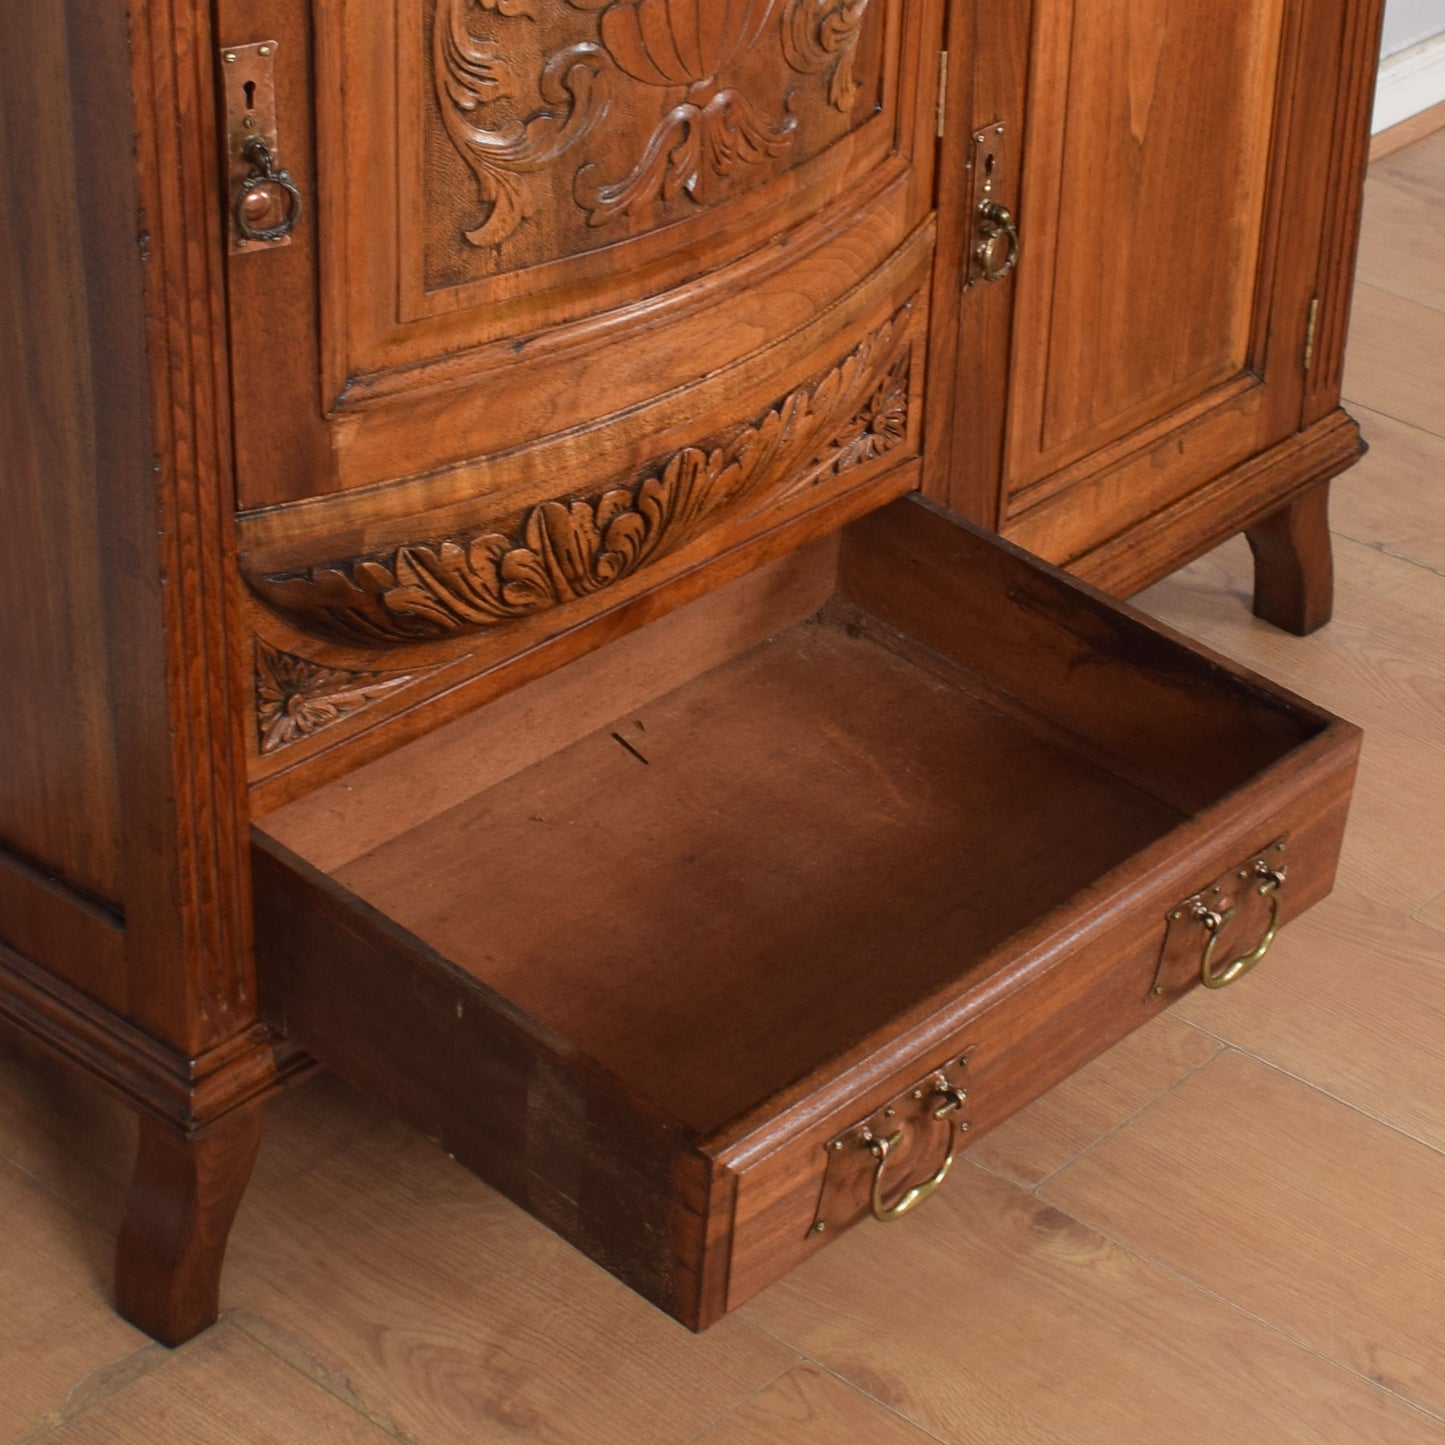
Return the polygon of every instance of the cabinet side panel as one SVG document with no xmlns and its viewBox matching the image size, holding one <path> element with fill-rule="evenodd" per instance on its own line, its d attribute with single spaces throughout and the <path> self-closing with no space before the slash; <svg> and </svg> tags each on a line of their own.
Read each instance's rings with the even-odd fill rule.
<svg viewBox="0 0 1445 1445">
<path fill-rule="evenodd" d="M 0 55 L 0 395 L 0 513 L 5 531 L 0 569 L 0 862 L 18 861 L 65 879 L 89 895 L 115 903 L 121 896 L 118 787 L 106 661 L 91 376 L 93 343 L 87 327 L 83 223 L 75 185 L 75 146 L 65 8 L 47 0 L 17 0 L 6 8 L 6 40 Z"/>
</svg>

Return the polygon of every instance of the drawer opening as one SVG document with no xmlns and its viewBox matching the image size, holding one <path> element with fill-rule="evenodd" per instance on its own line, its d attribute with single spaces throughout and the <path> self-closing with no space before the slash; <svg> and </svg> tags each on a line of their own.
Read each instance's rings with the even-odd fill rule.
<svg viewBox="0 0 1445 1445">
<path fill-rule="evenodd" d="M 1009 941 L 1067 913 L 1073 900 L 1327 728 L 1329 719 L 1187 648 L 1051 571 L 915 501 L 903 500 L 798 558 L 736 583 L 588 659 L 400 752 L 271 815 L 257 827 L 258 948 L 267 1008 L 304 1048 L 394 1104 L 461 1157 L 688 1323 L 706 1322 L 704 1262 L 679 1287 L 677 1263 L 643 1265 L 613 1238 L 631 1183 L 623 1152 L 647 1134 L 661 1153 L 705 1162 L 695 1188 L 699 1262 L 708 1255 L 722 1155 L 761 1121 L 886 1040 L 894 1024 L 943 991 L 967 992 L 1008 967 Z M 591 1205 L 579 1180 L 539 1184 L 534 1165 L 513 1165 L 535 1130 L 561 1129 L 606 1177 Z M 494 1015 L 505 1035 L 471 1033 L 477 1012 Z"/>
</svg>

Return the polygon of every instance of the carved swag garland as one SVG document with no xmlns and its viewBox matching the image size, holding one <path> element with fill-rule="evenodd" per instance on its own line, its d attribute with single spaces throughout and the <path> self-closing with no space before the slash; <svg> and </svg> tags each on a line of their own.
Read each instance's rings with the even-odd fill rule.
<svg viewBox="0 0 1445 1445">
<path fill-rule="evenodd" d="M 312 632 L 345 642 L 400 643 L 439 639 L 494 628 L 603 591 L 689 541 L 726 516 L 741 516 L 771 506 L 893 450 L 907 438 L 911 357 L 911 302 L 821 378 L 793 391 L 759 418 L 722 440 L 684 448 L 657 464 L 635 486 L 610 488 L 591 500 L 549 501 L 530 509 L 511 536 L 495 532 L 404 546 L 388 554 L 353 558 L 282 575 L 246 574 L 251 587 L 270 606 Z"/>
<path fill-rule="evenodd" d="M 657 201 L 685 196 L 708 205 L 722 182 L 741 169 L 779 157 L 791 147 L 797 124 L 782 86 L 781 113 L 769 121 L 748 97 L 718 80 L 730 63 L 755 49 L 782 9 L 779 39 L 785 64 L 800 76 L 825 75 L 830 104 L 846 114 L 857 99 L 854 56 L 869 0 L 564 0 L 574 10 L 599 13 L 598 39 L 564 46 L 547 57 L 536 85 L 542 105 L 524 119 L 488 120 L 489 108 L 519 90 L 504 47 L 473 32 L 468 19 L 476 9 L 509 20 L 536 20 L 544 0 L 438 0 L 433 25 L 433 73 L 444 123 L 451 141 L 475 175 L 486 218 L 464 236 L 475 247 L 498 245 L 512 235 L 523 215 L 522 177 L 551 166 L 604 122 L 621 78 L 663 91 L 685 88 L 685 97 L 665 112 L 629 174 L 607 181 L 594 161 L 579 166 L 573 191 L 593 228 Z"/>
</svg>

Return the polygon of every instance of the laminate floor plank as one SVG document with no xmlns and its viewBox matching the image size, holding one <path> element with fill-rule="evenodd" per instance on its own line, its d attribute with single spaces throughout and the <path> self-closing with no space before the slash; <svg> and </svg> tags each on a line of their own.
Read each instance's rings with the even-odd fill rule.
<svg viewBox="0 0 1445 1445">
<path fill-rule="evenodd" d="M 1442 892 L 1416 912 L 1415 919 L 1439 931 L 1445 931 L 1445 892 Z"/>
<path fill-rule="evenodd" d="M 1310 1349 L 1438 1414 L 1445 1411 L 1445 1155 L 1256 1060 L 1228 1050 L 1044 1185 L 1040 1197 L 1122 1245 L 1159 1262 L 1288 1334 Z"/>
<path fill-rule="evenodd" d="M 1241 984 L 1216 993 L 1196 992 L 1177 1004 L 1170 1015 L 1269 1062 L 1445 1153 L 1445 1090 L 1442 1086 L 1442 1059 L 1445 1055 L 1445 934 L 1343 886 L 1280 935 L 1265 962 Z"/>
<path fill-rule="evenodd" d="M 1381 290 L 1439 310 L 1445 310 L 1445 189 L 1435 177 L 1423 181 L 1414 169 L 1390 169 L 1387 161 L 1372 167 L 1367 186 L 1356 279 Z M 1404 153 L 1411 162 L 1415 159 L 1409 151 Z"/>
<path fill-rule="evenodd" d="M 931 1445 L 936 1439 L 814 1365 L 801 1365 L 787 1373 L 717 1425 L 698 1437 L 694 1445 L 844 1445 L 845 1441 L 871 1445 Z"/>
<path fill-rule="evenodd" d="M 1124 1122 L 1145 1105 L 1214 1055 L 1220 1044 L 1166 1013 L 1134 1033 L 969 1147 L 969 1160 L 1026 1187 L 1033 1187 Z"/>
<path fill-rule="evenodd" d="M 272 1107 L 257 1175 L 233 1232 L 225 1285 L 227 1306 L 260 1319 L 323 1377 L 344 1377 L 355 1395 L 410 1439 L 432 1445 L 521 1440 L 609 1445 L 682 1445 L 797 1363 L 795 1352 L 737 1317 L 725 1320 L 703 1336 L 692 1336 L 409 1130 L 332 1080 L 320 1078 Z"/>
<path fill-rule="evenodd" d="M 14 1165 L 0 1161 L 0 1440 L 18 1440 L 40 1427 L 45 1418 L 61 1412 L 74 1392 L 142 1351 L 160 1349 L 114 1314 L 103 1282 L 111 1243 L 109 1235 L 73 1211 Z"/>
<path fill-rule="evenodd" d="M 255 1445 L 394 1445 L 395 1437 L 288 1367 L 236 1328 L 223 1323 L 165 1359 L 163 1363 L 105 1396 L 102 1400 L 42 1438 L 47 1445 Z"/>
<path fill-rule="evenodd" d="M 1106 1237 L 1017 1186 L 975 1168 L 960 1168 L 947 1186 L 910 1217 L 908 1229 L 859 1227 L 743 1308 L 744 1314 L 949 1445 L 1142 1445 L 1207 1441 L 1278 1445 L 1404 1445 L 1445 1440 L 1445 1425 Z"/>
<path fill-rule="evenodd" d="M 1355 409 L 1372 451 L 1333 485 L 1331 501 L 1331 526 L 1337 534 L 1439 573 L 1445 573 L 1445 439 L 1364 408 Z M 1442 381 L 1441 409 L 1445 412 L 1445 385 Z"/>
<path fill-rule="evenodd" d="M 1136 601 L 1144 610 L 1365 727 L 1366 736 L 1339 877 L 1385 904 L 1413 913 L 1445 888 L 1445 576 L 1338 536 L 1335 540 L 1338 602 L 1334 622 L 1307 638 L 1295 638 L 1253 618 L 1248 611 L 1252 572 L 1247 546 L 1238 538 L 1141 594 Z"/>
<path fill-rule="evenodd" d="M 1343 392 L 1346 402 L 1359 404 L 1438 435 L 1445 435 L 1445 420 L 1440 403 L 1440 375 L 1445 349 L 1445 312 L 1365 284 L 1357 287 L 1344 369 Z"/>
</svg>

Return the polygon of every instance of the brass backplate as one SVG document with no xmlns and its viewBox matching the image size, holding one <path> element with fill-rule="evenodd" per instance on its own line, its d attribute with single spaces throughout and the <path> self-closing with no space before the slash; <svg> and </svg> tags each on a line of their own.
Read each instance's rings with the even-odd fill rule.
<svg viewBox="0 0 1445 1445">
<path fill-rule="evenodd" d="M 966 1099 L 968 1090 L 968 1053 L 960 1052 L 864 1119 L 831 1138 L 823 1145 L 827 1162 L 819 1199 L 810 1233 L 820 1235 L 847 1227 L 870 1214 L 870 1196 L 877 1160 L 870 1147 L 872 1141 L 902 1133 L 901 1141 L 889 1154 L 889 1174 L 900 1183 L 925 1179 L 934 1173 L 951 1145 L 954 1128 L 966 1132 L 969 1124 L 955 1107 L 940 1115 L 939 1080 L 943 1080 Z"/>
<path fill-rule="evenodd" d="M 278 131 L 275 71 L 276 41 L 270 40 L 222 48 L 219 54 L 224 114 L 228 196 L 236 195 L 253 168 L 242 152 L 250 140 L 263 141 L 279 165 L 283 163 Z M 228 223 L 230 253 L 237 255 L 291 245 L 290 235 L 270 240 L 249 240 L 241 235 L 232 218 Z"/>
<path fill-rule="evenodd" d="M 1008 136 L 1004 122 L 996 121 L 974 132 L 969 149 L 967 163 L 972 179 L 972 196 L 971 217 L 978 217 L 986 203 L 992 201 L 1003 204 Z M 985 279 L 985 258 L 975 246 L 971 231 L 964 288 Z"/>
<path fill-rule="evenodd" d="M 1150 994 L 1151 998 L 1177 998 L 1200 981 L 1200 959 L 1209 938 L 1211 921 L 1218 920 L 1219 954 L 1224 957 L 1234 950 L 1247 951 L 1263 932 L 1270 916 L 1270 902 L 1257 891 L 1262 869 L 1281 874 L 1285 873 L 1288 837 L 1280 837 L 1170 909 L 1166 919 L 1166 933 Z"/>
</svg>

